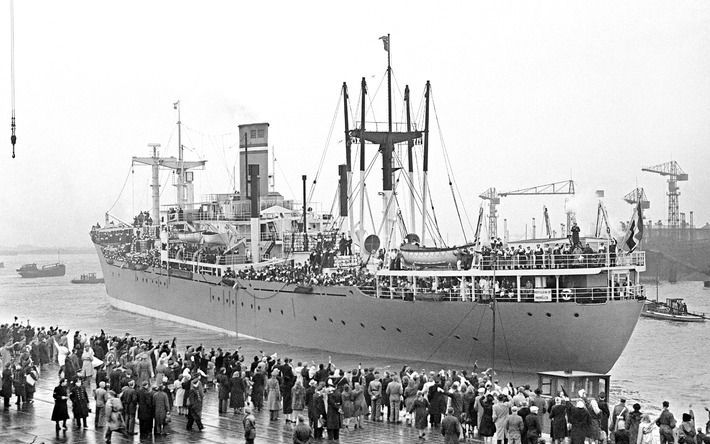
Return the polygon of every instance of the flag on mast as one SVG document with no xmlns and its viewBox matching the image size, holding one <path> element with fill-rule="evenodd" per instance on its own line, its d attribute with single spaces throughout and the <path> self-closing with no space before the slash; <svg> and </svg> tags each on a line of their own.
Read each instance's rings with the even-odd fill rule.
<svg viewBox="0 0 710 444">
<path fill-rule="evenodd" d="M 384 36 L 379 37 L 380 40 L 382 40 L 384 46 L 384 50 L 388 52 L 389 52 L 389 36 L 386 35 Z"/>
<path fill-rule="evenodd" d="M 643 236 L 643 220 L 641 204 L 639 200 L 635 209 L 623 239 L 619 246 L 620 250 L 630 253 L 634 251 L 639 244 Z"/>
</svg>

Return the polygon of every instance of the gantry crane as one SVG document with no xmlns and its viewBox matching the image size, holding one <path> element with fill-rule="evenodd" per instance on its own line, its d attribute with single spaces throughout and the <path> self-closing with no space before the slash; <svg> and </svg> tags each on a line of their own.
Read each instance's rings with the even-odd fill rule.
<svg viewBox="0 0 710 444">
<path fill-rule="evenodd" d="M 680 195 L 677 183 L 679 181 L 688 181 L 688 175 L 680 167 L 676 161 L 672 161 L 650 167 L 642 168 L 642 171 L 650 172 L 659 174 L 663 176 L 668 176 L 668 190 L 667 194 L 669 199 L 668 202 L 668 226 L 674 228 L 679 227 L 680 223 L 678 196 Z"/>
<path fill-rule="evenodd" d="M 639 187 L 624 196 L 624 201 L 630 204 L 636 204 L 640 202 L 642 210 L 650 209 L 650 203 L 647 197 L 643 188 Z"/>
<path fill-rule="evenodd" d="M 489 210 L 489 237 L 497 237 L 497 205 L 500 204 L 500 198 L 513 195 L 564 195 L 575 194 L 574 182 L 570 180 L 563 181 L 510 191 L 498 193 L 495 187 L 491 187 L 479 195 L 480 199 L 488 200 Z"/>
</svg>

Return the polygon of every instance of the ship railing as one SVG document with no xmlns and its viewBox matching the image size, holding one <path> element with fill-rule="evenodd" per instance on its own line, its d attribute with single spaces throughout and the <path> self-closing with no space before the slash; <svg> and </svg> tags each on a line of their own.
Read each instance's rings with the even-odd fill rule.
<svg viewBox="0 0 710 444">
<path fill-rule="evenodd" d="M 378 298 L 399 299 L 409 301 L 421 300 L 474 302 L 479 303 L 489 303 L 493 301 L 504 303 L 528 302 L 543 303 L 565 303 L 569 302 L 581 304 L 600 304 L 615 301 L 644 299 L 645 294 L 643 285 L 625 285 L 601 287 L 571 288 L 521 288 L 519 292 L 516 288 L 508 289 L 486 289 L 455 286 L 447 288 L 417 288 L 411 285 L 403 286 L 391 286 L 381 285 L 377 287 L 359 287 L 366 295 Z"/>
<path fill-rule="evenodd" d="M 629 254 L 584 253 L 578 254 L 554 254 L 532 255 L 518 255 L 507 257 L 488 255 L 477 255 L 471 268 L 487 270 L 549 269 L 586 268 L 615 267 L 645 266 L 645 252 L 634 252 Z"/>
</svg>

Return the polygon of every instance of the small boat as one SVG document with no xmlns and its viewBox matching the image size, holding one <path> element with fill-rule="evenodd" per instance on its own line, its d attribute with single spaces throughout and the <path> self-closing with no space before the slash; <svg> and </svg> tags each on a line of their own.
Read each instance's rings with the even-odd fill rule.
<svg viewBox="0 0 710 444">
<path fill-rule="evenodd" d="M 221 233 L 214 232 L 210 231 L 204 231 L 202 234 L 203 243 L 211 245 L 226 245 L 227 243 L 225 239 Z"/>
<path fill-rule="evenodd" d="M 37 264 L 31 263 L 33 264 L 26 264 L 15 270 L 20 274 L 22 278 L 31 278 L 48 277 L 65 276 L 66 268 L 64 264 L 59 263 L 44 265 L 38 268 Z"/>
<path fill-rule="evenodd" d="M 400 252 L 404 261 L 409 264 L 413 264 L 425 266 L 446 266 L 455 267 L 462 250 L 474 245 L 467 245 L 460 247 L 437 248 L 433 247 L 426 247 L 411 243 L 405 243 L 400 248 Z"/>
<path fill-rule="evenodd" d="M 668 298 L 665 302 L 651 301 L 647 301 L 644 305 L 641 315 L 645 317 L 664 320 L 668 320 L 682 322 L 704 322 L 708 317 L 703 313 L 699 313 L 689 312 L 682 298 Z"/>
<path fill-rule="evenodd" d="M 104 283 L 104 278 L 97 278 L 95 273 L 88 273 L 86 274 L 82 274 L 79 279 L 72 279 L 70 283 L 77 284 L 93 284 Z"/>
<path fill-rule="evenodd" d="M 192 232 L 182 232 L 177 235 L 179 240 L 183 242 L 190 243 L 199 243 L 202 239 L 202 232 L 196 231 Z"/>
<path fill-rule="evenodd" d="M 4 268 L 4 262 L 0 262 L 0 269 Z"/>
</svg>

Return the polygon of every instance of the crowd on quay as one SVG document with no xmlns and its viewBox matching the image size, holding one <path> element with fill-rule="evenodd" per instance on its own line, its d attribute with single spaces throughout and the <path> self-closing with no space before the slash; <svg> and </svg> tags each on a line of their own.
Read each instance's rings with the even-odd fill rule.
<svg viewBox="0 0 710 444">
<path fill-rule="evenodd" d="M 602 393 L 597 397 L 589 396 L 581 389 L 572 400 L 565 391 L 551 399 L 542 397 L 540 390 L 528 386 L 500 385 L 496 375 L 490 369 L 477 374 L 475 363 L 470 373 L 464 370 L 417 371 L 406 365 L 399 372 L 372 368 L 339 369 L 332 363 L 305 363 L 262 353 L 248 363 L 238 349 L 231 352 L 199 346 L 187 346 L 179 353 L 176 340 L 157 341 L 131 336 L 109 336 L 105 332 L 92 336 L 79 332 L 72 334 L 56 327 L 36 328 L 17 322 L 0 326 L 2 372 L 2 393 L 5 411 L 10 408 L 9 399 L 16 394 L 18 408 L 31 400 L 29 374 L 36 383 L 39 377 L 53 377 L 40 369 L 48 363 L 59 364 L 52 416 L 57 433 L 67 430 L 70 403 L 75 428 L 88 428 L 87 419 L 93 411 L 95 430 L 104 429 L 106 442 L 110 443 L 113 432 L 147 438 L 152 434 L 165 436 L 173 413 L 187 416 L 186 430 L 203 429 L 201 418 L 205 396 L 217 396 L 219 415 L 236 415 L 241 421 L 246 442 L 252 442 L 257 434 L 256 413 L 269 411 L 270 421 L 284 420 L 293 426 L 294 443 L 339 439 L 340 433 L 356 434 L 370 422 L 387 422 L 416 428 L 420 439 L 425 441 L 428 433 L 441 433 L 448 444 L 478 436 L 486 444 L 538 444 L 543 434 L 542 425 L 548 418 L 550 423 L 549 439 L 554 443 L 585 444 L 710 444 L 710 419 L 703 429 L 696 426 L 692 407 L 677 421 L 665 401 L 660 415 L 653 417 L 637 403 L 629 406 L 623 397 L 613 408 Z"/>
</svg>

